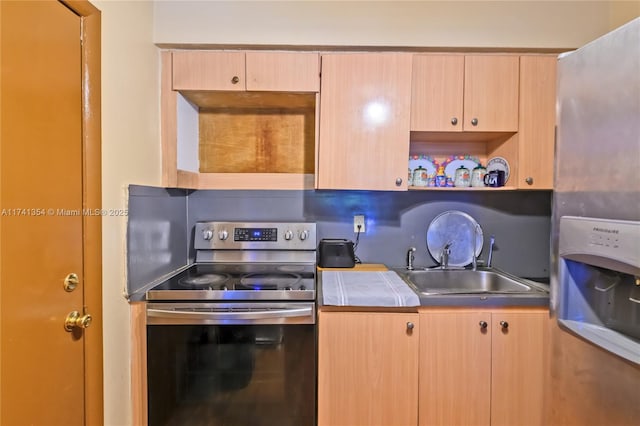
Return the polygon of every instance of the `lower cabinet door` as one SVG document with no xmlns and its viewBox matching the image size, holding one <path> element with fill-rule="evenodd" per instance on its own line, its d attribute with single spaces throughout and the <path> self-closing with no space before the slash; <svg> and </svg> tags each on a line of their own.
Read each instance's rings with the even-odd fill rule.
<svg viewBox="0 0 640 426">
<path fill-rule="evenodd" d="M 458 425 L 489 425 L 491 412 L 491 312 L 452 312 L 432 312 L 420 314 L 420 351 L 419 426 L 431 425 L 453 426 Z"/>
<path fill-rule="evenodd" d="M 540 312 L 493 312 L 492 317 L 492 381 L 491 398 L 492 402 L 491 417 L 491 426 L 507 426 L 518 425 L 535 426 L 543 424 L 544 394 L 545 381 L 548 377 L 548 311 Z"/>
<path fill-rule="evenodd" d="M 418 381 L 419 317 L 417 313 L 335 312 L 320 312 L 318 323 L 318 426 L 400 426 L 417 424 L 418 402 Z"/>
<path fill-rule="evenodd" d="M 420 314 L 419 415 L 419 426 L 431 425 L 452 426 L 456 425 L 535 426 L 543 424 L 544 400 L 544 389 L 548 374 L 548 310 L 522 310 L 451 311 L 427 312 Z"/>
</svg>

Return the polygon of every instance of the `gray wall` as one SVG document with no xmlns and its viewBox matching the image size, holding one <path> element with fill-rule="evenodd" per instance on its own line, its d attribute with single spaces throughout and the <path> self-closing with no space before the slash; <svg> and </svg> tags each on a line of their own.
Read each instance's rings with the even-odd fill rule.
<svg viewBox="0 0 640 426">
<path fill-rule="evenodd" d="M 188 197 L 188 227 L 190 231 L 190 247 L 193 240 L 193 227 L 195 222 L 205 220 L 253 220 L 257 221 L 284 220 L 312 221 L 317 223 L 318 238 L 344 238 L 355 240 L 353 229 L 353 214 L 366 215 L 366 234 L 361 234 L 357 254 L 364 263 L 382 263 L 392 266 L 404 265 L 407 247 L 416 246 L 415 265 L 420 266 L 434 266 L 435 262 L 429 254 L 426 245 L 426 231 L 432 219 L 446 210 L 460 210 L 473 216 L 483 229 L 486 247 L 480 258 L 485 258 L 490 234 L 495 236 L 494 266 L 523 277 L 549 277 L 551 191 L 450 192 L 432 191 L 388 192 L 382 191 L 242 191 L 203 190 L 191 193 Z M 191 249 L 190 260 L 195 255 Z"/>
<path fill-rule="evenodd" d="M 486 258 L 489 236 L 495 234 L 494 266 L 519 276 L 534 278 L 547 278 L 549 274 L 551 191 L 488 191 L 466 192 L 420 191 L 398 192 L 372 191 L 248 191 L 208 190 L 191 191 L 130 185 L 129 190 L 129 214 L 127 230 L 127 257 L 128 277 L 127 288 L 130 294 L 141 291 L 149 283 L 194 261 L 193 241 L 195 223 L 199 221 L 309 221 L 317 223 L 318 238 L 344 238 L 356 241 L 353 229 L 353 214 L 366 215 L 366 233 L 361 234 L 356 254 L 365 263 L 383 263 L 391 267 L 404 265 L 408 247 L 416 246 L 415 265 L 427 267 L 437 265 L 427 250 L 426 235 L 429 224 L 438 214 L 450 210 L 458 210 L 469 214 L 477 220 L 483 231 L 486 246 L 480 258 Z"/>
</svg>

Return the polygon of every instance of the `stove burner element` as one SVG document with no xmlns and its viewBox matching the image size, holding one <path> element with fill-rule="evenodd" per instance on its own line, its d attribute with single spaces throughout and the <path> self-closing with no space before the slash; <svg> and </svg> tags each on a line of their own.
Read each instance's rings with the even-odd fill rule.
<svg viewBox="0 0 640 426">
<path fill-rule="evenodd" d="M 284 272 L 301 272 L 305 270 L 305 266 L 303 265 L 281 265 L 277 267 L 277 270 Z"/>
<path fill-rule="evenodd" d="M 295 274 L 283 274 L 258 273 L 254 274 L 249 274 L 241 278 L 240 283 L 243 287 L 256 290 L 275 290 L 280 287 L 286 289 L 291 288 L 301 280 L 300 276 Z"/>
<path fill-rule="evenodd" d="M 178 281 L 180 285 L 187 286 L 200 286 L 204 287 L 220 283 L 228 280 L 229 276 L 225 274 L 202 274 L 200 275 L 184 277 Z"/>
</svg>

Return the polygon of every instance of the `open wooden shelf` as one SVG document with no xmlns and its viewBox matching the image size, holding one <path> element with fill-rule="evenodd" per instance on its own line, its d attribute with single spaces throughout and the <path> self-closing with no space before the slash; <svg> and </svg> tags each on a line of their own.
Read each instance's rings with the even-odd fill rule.
<svg viewBox="0 0 640 426">
<path fill-rule="evenodd" d="M 177 187 L 181 188 L 196 189 L 214 189 L 233 190 L 264 189 L 303 190 L 314 189 L 315 181 L 315 174 L 281 173 L 200 173 L 178 170 L 177 173 Z"/>
</svg>

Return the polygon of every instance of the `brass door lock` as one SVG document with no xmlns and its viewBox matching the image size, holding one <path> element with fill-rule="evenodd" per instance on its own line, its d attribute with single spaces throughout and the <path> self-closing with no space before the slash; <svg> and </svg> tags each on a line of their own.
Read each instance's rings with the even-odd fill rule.
<svg viewBox="0 0 640 426">
<path fill-rule="evenodd" d="M 79 278 L 77 274 L 75 273 L 71 273 L 65 277 L 64 282 L 64 287 L 65 291 L 70 292 L 74 290 L 78 286 L 79 282 Z"/>
</svg>

